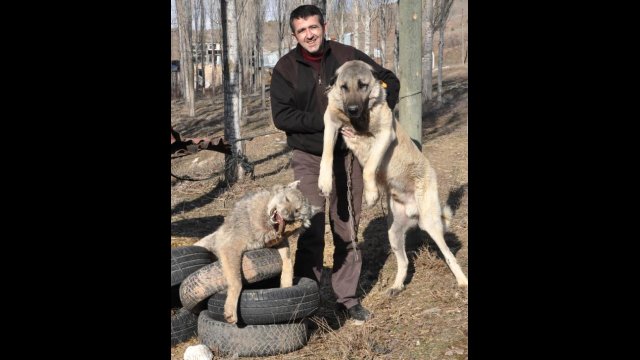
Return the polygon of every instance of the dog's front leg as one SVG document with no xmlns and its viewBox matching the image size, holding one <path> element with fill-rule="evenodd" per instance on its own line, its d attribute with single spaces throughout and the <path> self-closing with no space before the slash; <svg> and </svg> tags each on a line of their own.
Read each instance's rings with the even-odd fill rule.
<svg viewBox="0 0 640 360">
<path fill-rule="evenodd" d="M 367 161 L 364 165 L 363 172 L 364 192 L 365 202 L 368 207 L 373 206 L 379 198 L 378 188 L 376 184 L 375 173 L 390 144 L 395 137 L 395 133 L 390 129 L 385 129 L 376 134 L 375 141 L 370 150 L 370 155 Z"/>
<path fill-rule="evenodd" d="M 292 286 L 293 278 L 293 267 L 290 255 L 290 249 L 289 244 L 286 238 L 282 243 L 278 249 L 278 251 L 282 260 L 282 269 L 280 283 L 280 288 L 290 287 Z"/>
<path fill-rule="evenodd" d="M 324 123 L 323 148 L 318 181 L 318 185 L 321 195 L 327 197 L 329 196 L 332 190 L 333 172 L 333 152 L 339 129 L 339 123 L 333 119 L 332 115 L 330 110 L 327 110 L 324 115 Z"/>
</svg>

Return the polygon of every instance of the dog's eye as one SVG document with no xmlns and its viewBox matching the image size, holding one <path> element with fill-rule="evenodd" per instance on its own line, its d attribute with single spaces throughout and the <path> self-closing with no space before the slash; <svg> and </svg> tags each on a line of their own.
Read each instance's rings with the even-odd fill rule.
<svg viewBox="0 0 640 360">
<path fill-rule="evenodd" d="M 368 88 L 368 84 L 366 83 L 358 82 L 359 89 L 364 90 L 366 90 Z"/>
<path fill-rule="evenodd" d="M 348 86 L 343 84 L 341 87 L 341 89 L 345 91 L 346 92 L 348 92 Z"/>
</svg>

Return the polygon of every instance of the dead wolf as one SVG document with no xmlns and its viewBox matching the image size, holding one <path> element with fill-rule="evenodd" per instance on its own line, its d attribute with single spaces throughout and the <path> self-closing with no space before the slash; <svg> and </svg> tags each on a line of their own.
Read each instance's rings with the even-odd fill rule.
<svg viewBox="0 0 640 360">
<path fill-rule="evenodd" d="M 403 290 L 408 264 L 405 248 L 405 234 L 407 230 L 417 225 L 428 233 L 438 246 L 455 277 L 459 286 L 467 286 L 469 282 L 445 242 L 443 235 L 452 211 L 447 205 L 443 210 L 439 203 L 436 176 L 434 169 L 395 118 L 385 99 L 386 94 L 379 81 L 374 78 L 371 66 L 361 61 L 355 60 L 346 62 L 338 69 L 327 90 L 328 104 L 324 117 L 324 131 L 323 148 L 318 185 L 322 194 L 328 196 L 332 187 L 333 150 L 340 128 L 344 126 L 354 133 L 354 137 L 344 137 L 344 141 L 363 167 L 364 197 L 367 206 L 373 206 L 379 197 L 378 185 L 387 192 L 387 203 L 391 210 L 387 219 L 389 241 L 396 258 L 398 267 L 395 280 L 388 292 L 392 296 Z"/>
<path fill-rule="evenodd" d="M 317 213 L 320 208 L 310 205 L 308 201 L 297 188 L 299 181 L 295 181 L 286 186 L 276 185 L 269 190 L 260 190 L 247 194 L 237 201 L 231 212 L 225 219 L 224 223 L 213 233 L 203 238 L 194 244 L 209 249 L 217 256 L 228 287 L 224 310 L 224 314 L 226 321 L 233 324 L 237 322 L 237 304 L 242 287 L 241 274 L 241 264 L 242 254 L 246 251 L 269 247 L 277 248 L 283 261 L 280 287 L 292 287 L 293 271 L 289 246 L 287 238 L 292 232 L 284 233 L 285 225 L 299 221 L 303 224 L 299 229 L 310 227 L 310 218 Z"/>
</svg>

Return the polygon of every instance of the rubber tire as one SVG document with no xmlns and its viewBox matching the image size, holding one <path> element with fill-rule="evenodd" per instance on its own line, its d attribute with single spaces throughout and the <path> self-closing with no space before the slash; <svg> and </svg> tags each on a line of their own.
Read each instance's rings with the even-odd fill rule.
<svg viewBox="0 0 640 360">
<path fill-rule="evenodd" d="M 238 314 L 238 324 L 253 325 L 274 324 L 294 321 L 312 315 L 318 308 L 320 301 L 319 290 L 316 281 L 304 278 L 294 278 L 293 287 L 283 288 L 251 289 L 243 289 L 240 296 L 237 314 Z M 208 307 L 209 315 L 212 319 L 224 322 L 224 306 L 227 294 L 226 290 L 213 294 L 208 301 Z"/>
<path fill-rule="evenodd" d="M 171 316 L 171 347 L 179 343 L 187 340 L 196 335 L 197 335 L 198 323 L 198 316 L 183 308 L 180 308 L 176 313 Z"/>
<path fill-rule="evenodd" d="M 223 275 L 219 261 L 216 261 L 199 269 L 185 278 L 180 286 L 179 291 L 180 300 L 184 308 L 195 312 L 201 303 L 206 309 L 206 300 L 212 295 L 227 288 L 227 285 Z M 270 248 L 264 248 L 245 252 L 242 258 L 242 279 L 243 283 L 253 283 L 274 277 L 280 274 L 282 270 L 282 260 L 277 250 Z"/>
<path fill-rule="evenodd" d="M 308 330 L 306 321 L 300 321 L 292 323 L 264 325 L 248 325 L 244 327 L 240 327 L 215 320 L 210 317 L 208 311 L 202 311 L 198 318 L 198 337 L 200 342 L 219 354 L 245 356 L 268 356 L 287 353 L 297 350 L 305 346 L 308 340 Z"/>
<path fill-rule="evenodd" d="M 179 285 L 187 276 L 206 265 L 213 263 L 215 257 L 210 251 L 203 247 L 197 246 L 184 246 L 171 249 L 171 286 Z"/>
</svg>

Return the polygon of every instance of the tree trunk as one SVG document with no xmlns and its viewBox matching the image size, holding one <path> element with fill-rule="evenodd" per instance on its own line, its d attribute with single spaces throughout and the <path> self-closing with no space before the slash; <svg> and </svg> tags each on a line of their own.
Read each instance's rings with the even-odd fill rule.
<svg viewBox="0 0 640 360">
<path fill-rule="evenodd" d="M 360 20 L 359 16 L 360 0 L 353 0 L 354 4 L 354 18 L 353 22 L 354 26 L 353 35 L 353 45 L 354 47 L 359 49 L 359 26 Z"/>
<path fill-rule="evenodd" d="M 240 141 L 234 141 L 240 138 L 240 122 L 241 90 L 239 85 L 238 48 L 238 37 L 235 0 L 221 0 L 221 19 L 223 35 L 223 71 L 224 75 L 223 79 L 224 83 L 224 136 L 227 141 L 232 144 L 231 149 L 233 154 L 225 156 L 225 178 L 228 184 L 232 184 L 244 177 L 244 169 L 240 166 L 240 161 L 243 156 L 243 149 Z"/>
<path fill-rule="evenodd" d="M 311 3 L 319 8 L 323 14 L 326 20 L 327 15 L 326 10 L 326 0 L 315 0 L 311 1 Z M 291 10 L 293 10 L 292 8 Z"/>
<path fill-rule="evenodd" d="M 423 86 L 422 90 L 424 99 L 426 102 L 432 98 L 432 68 L 434 60 L 433 57 L 433 27 L 432 23 L 433 11 L 433 0 L 426 0 L 426 28 L 424 42 L 424 48 L 425 60 L 423 64 Z"/>
<path fill-rule="evenodd" d="M 400 63 L 400 32 L 398 29 L 398 20 L 396 20 L 395 27 L 394 31 L 396 35 L 396 40 L 394 44 L 393 45 L 393 72 L 397 74 L 398 72 L 398 67 Z"/>
<path fill-rule="evenodd" d="M 379 9 L 380 13 L 379 34 L 379 38 L 381 58 L 381 66 L 386 67 L 386 42 L 387 28 L 386 7 L 384 2 L 381 4 Z"/>
<path fill-rule="evenodd" d="M 215 100 L 216 86 L 216 62 L 215 45 L 216 43 L 214 33 L 214 11 L 215 7 L 214 4 L 214 0 L 209 0 L 209 4 L 210 4 L 209 8 L 210 10 L 209 15 L 211 36 L 212 48 L 212 57 L 211 62 L 212 66 L 211 87 L 211 103 L 213 104 Z"/>
<path fill-rule="evenodd" d="M 461 38 L 461 60 L 462 64 L 465 64 L 466 60 L 465 41 L 465 33 L 464 12 L 464 1 L 466 0 L 461 0 L 461 24 L 460 28 Z"/>
<path fill-rule="evenodd" d="M 178 18 L 179 36 L 180 40 L 181 60 L 180 68 L 183 73 L 184 85 L 185 106 L 188 111 L 190 117 L 195 117 L 195 94 L 194 90 L 193 61 L 191 40 L 192 36 L 191 27 L 191 9 L 190 0 L 176 0 L 176 7 Z"/>
<path fill-rule="evenodd" d="M 205 95 L 206 93 L 206 84 L 205 61 L 205 57 L 207 54 L 207 50 L 205 47 L 204 37 L 205 25 L 205 13 L 204 0 L 198 0 L 199 4 L 198 5 L 200 9 L 200 17 L 199 40 L 201 52 L 200 55 L 200 63 L 202 71 L 202 94 Z"/>
<path fill-rule="evenodd" d="M 444 41 L 444 33 L 445 25 L 439 27 L 439 43 L 438 66 L 438 76 L 437 80 L 438 84 L 438 95 L 437 99 L 439 104 L 443 104 L 442 95 L 442 71 L 443 63 Z"/>
<path fill-rule="evenodd" d="M 400 57 L 399 76 L 401 84 L 399 98 L 399 113 L 400 123 L 407 131 L 409 135 L 419 148 L 421 148 L 422 136 L 422 112 L 421 89 L 422 67 L 421 60 L 422 50 L 420 45 L 422 42 L 421 33 L 422 8 L 420 4 L 420 0 L 402 0 L 399 4 L 399 14 L 398 18 L 403 19 L 400 23 L 399 53 Z"/>
<path fill-rule="evenodd" d="M 371 56 L 370 47 L 370 41 L 371 33 L 370 28 L 371 16 L 371 12 L 370 1 L 367 1 L 367 3 L 364 10 L 365 11 L 364 36 L 364 53 L 370 56 Z"/>
</svg>

